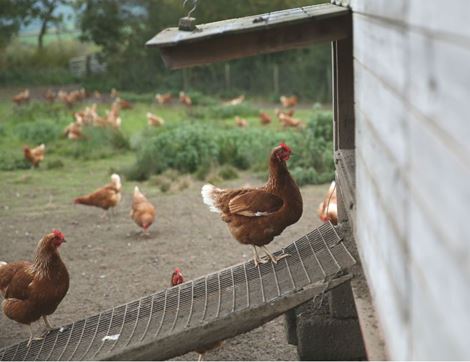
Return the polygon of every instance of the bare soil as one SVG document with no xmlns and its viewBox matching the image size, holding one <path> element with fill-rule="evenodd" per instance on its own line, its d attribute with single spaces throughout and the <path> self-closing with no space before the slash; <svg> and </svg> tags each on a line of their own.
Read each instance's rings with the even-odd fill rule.
<svg viewBox="0 0 470 362">
<path fill-rule="evenodd" d="M 38 240 L 53 228 L 58 228 L 64 233 L 68 242 L 61 247 L 61 255 L 69 270 L 71 278 L 70 289 L 66 297 L 50 320 L 56 327 L 140 297 L 168 286 L 171 274 L 175 267 L 180 267 L 187 280 L 215 271 L 252 257 L 251 248 L 240 244 L 234 240 L 223 222 L 202 203 L 200 191 L 203 182 L 193 182 L 189 188 L 179 192 L 163 194 L 154 187 L 142 184 L 141 189 L 157 207 L 157 219 L 148 237 L 141 235 L 129 216 L 132 184 L 124 182 L 125 188 L 122 202 L 108 219 L 101 218 L 102 210 L 71 203 L 70 193 L 83 193 L 83 185 L 76 185 L 73 190 L 61 193 L 60 188 L 48 190 L 49 197 L 41 194 L 49 185 L 37 185 L 29 187 L 13 182 L 3 184 L 9 188 L 0 192 L 0 260 L 9 261 L 31 259 Z M 221 348 L 206 355 L 206 360 L 297 360 L 296 348 L 287 344 L 283 324 L 283 316 L 252 331 L 229 340 Z M 270 244 L 273 251 L 293 241 L 320 224 L 315 210 L 327 190 L 328 185 L 302 187 L 301 191 L 304 201 L 304 213 L 300 221 L 287 229 Z M 18 342 L 28 337 L 28 329 L 8 319 L 1 312 L 0 323 L 0 347 Z M 237 186 L 260 183 L 245 173 L 240 179 L 226 182 L 220 186 Z M 197 360 L 197 354 L 193 352 L 177 358 L 177 360 Z M 88 183 L 101 187 L 101 178 L 94 180 L 92 174 Z M 38 334 L 43 324 L 36 323 L 34 329 Z"/>
</svg>

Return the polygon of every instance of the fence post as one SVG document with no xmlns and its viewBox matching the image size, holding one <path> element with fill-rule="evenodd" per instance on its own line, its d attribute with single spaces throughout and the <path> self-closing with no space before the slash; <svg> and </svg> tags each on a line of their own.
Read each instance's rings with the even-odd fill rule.
<svg viewBox="0 0 470 362">
<path fill-rule="evenodd" d="M 277 95 L 279 95 L 279 66 L 278 64 L 274 64 L 273 67 L 273 85 L 274 93 Z"/>
<path fill-rule="evenodd" d="M 226 63 L 224 68 L 225 80 L 225 89 L 228 90 L 231 88 L 231 81 L 230 64 L 228 63 Z"/>
<path fill-rule="evenodd" d="M 188 91 L 189 87 L 189 78 L 188 69 L 186 68 L 184 68 L 182 72 L 183 72 L 183 91 L 186 92 Z"/>
</svg>

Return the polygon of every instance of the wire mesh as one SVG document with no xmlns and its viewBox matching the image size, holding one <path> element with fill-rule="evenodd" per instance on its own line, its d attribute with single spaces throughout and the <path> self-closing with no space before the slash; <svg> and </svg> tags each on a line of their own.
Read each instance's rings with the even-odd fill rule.
<svg viewBox="0 0 470 362">
<path fill-rule="evenodd" d="M 0 360 L 88 360 L 109 358 L 120 351 L 129 350 L 143 343 L 157 342 L 166 336 L 180 332 L 188 328 L 206 324 L 235 312 L 268 304 L 281 296 L 294 292 L 312 283 L 328 281 L 340 275 L 355 262 L 352 256 L 342 243 L 341 239 L 332 225 L 328 222 L 273 255 L 290 254 L 275 264 L 271 262 L 256 267 L 252 260 L 144 297 L 52 331 L 43 340 L 34 340 L 28 348 L 26 341 L 0 350 Z"/>
</svg>

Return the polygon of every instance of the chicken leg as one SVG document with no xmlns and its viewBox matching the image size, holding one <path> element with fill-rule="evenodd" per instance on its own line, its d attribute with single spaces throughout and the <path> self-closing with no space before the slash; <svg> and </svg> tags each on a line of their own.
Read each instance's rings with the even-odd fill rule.
<svg viewBox="0 0 470 362">
<path fill-rule="evenodd" d="M 31 324 L 29 324 L 28 327 L 29 327 L 30 335 L 27 345 L 28 348 L 30 346 L 33 339 L 33 332 Z"/>
<path fill-rule="evenodd" d="M 49 322 L 46 315 L 43 315 L 43 319 L 47 330 L 50 331 L 54 329 Z"/>
<path fill-rule="evenodd" d="M 274 256 L 267 248 L 267 247 L 263 245 L 262 247 L 268 258 L 275 264 L 277 264 L 278 261 L 289 256 L 291 255 L 287 253 L 282 254 L 278 256 Z"/>
<path fill-rule="evenodd" d="M 260 265 L 258 264 L 263 264 L 267 262 L 267 260 L 265 260 L 259 257 L 259 255 L 255 245 L 252 245 L 254 257 L 254 263 L 257 268 Z"/>
<path fill-rule="evenodd" d="M 204 361 L 204 357 L 205 353 L 199 353 L 198 362 Z"/>
</svg>

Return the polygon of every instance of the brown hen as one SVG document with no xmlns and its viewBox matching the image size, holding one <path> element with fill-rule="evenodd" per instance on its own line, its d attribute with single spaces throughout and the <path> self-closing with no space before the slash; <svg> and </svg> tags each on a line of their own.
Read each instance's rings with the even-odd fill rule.
<svg viewBox="0 0 470 362">
<path fill-rule="evenodd" d="M 132 207 L 130 214 L 131 217 L 137 225 L 143 229 L 145 234 L 148 232 L 148 228 L 152 225 L 155 219 L 156 213 L 155 207 L 148 200 L 142 193 L 137 186 L 135 186 L 133 198 Z"/>
<path fill-rule="evenodd" d="M 110 183 L 90 194 L 76 198 L 74 201 L 75 204 L 79 204 L 98 207 L 104 209 L 106 216 L 106 212 L 109 208 L 113 208 L 121 201 L 121 183 L 119 175 L 113 174 L 111 177 L 111 183 Z"/>
<path fill-rule="evenodd" d="M 52 328 L 48 321 L 47 316 L 53 314 L 68 291 L 69 285 L 69 274 L 59 254 L 58 249 L 65 240 L 63 235 L 59 230 L 54 230 L 39 241 L 33 262 L 21 261 L 10 263 L 0 262 L 0 292 L 5 299 L 2 304 L 3 313 L 9 318 L 19 323 L 29 325 L 30 335 L 28 346 L 31 342 L 33 337 L 31 324 L 42 317 L 47 329 L 51 330 Z"/>
<path fill-rule="evenodd" d="M 31 163 L 33 167 L 38 167 L 40 163 L 44 160 L 45 154 L 45 150 L 46 148 L 44 144 L 42 144 L 34 148 L 30 148 L 29 146 L 24 146 L 23 149 L 25 159 Z"/>
<path fill-rule="evenodd" d="M 226 222 L 232 234 L 240 243 L 252 245 L 254 254 L 254 261 L 256 265 L 265 261 L 259 258 L 256 247 L 262 247 L 270 260 L 275 263 L 284 256 L 276 257 L 271 254 L 266 247 L 276 236 L 280 235 L 285 228 L 295 223 L 300 219 L 303 209 L 302 198 L 298 187 L 288 171 L 286 163 L 291 154 L 291 150 L 286 144 L 282 144 L 272 150 L 269 162 L 269 178 L 265 185 L 257 188 L 221 189 L 209 184 L 205 185 L 201 191 L 204 202 L 209 206 L 211 211 L 221 214 L 222 220 Z"/>
</svg>

